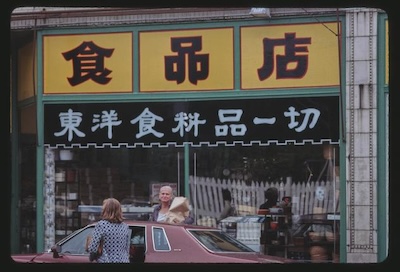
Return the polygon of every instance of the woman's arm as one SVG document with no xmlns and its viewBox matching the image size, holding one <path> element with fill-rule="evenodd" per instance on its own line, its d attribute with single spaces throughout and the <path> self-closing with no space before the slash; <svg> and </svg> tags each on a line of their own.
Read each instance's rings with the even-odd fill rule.
<svg viewBox="0 0 400 272">
<path fill-rule="evenodd" d="M 92 233 L 92 237 L 90 243 L 88 247 L 88 251 L 89 253 L 93 253 L 97 252 L 98 248 L 100 244 L 101 238 L 101 232 L 100 228 L 98 224 L 97 223 Z"/>
<path fill-rule="evenodd" d="M 102 237 L 102 233 L 101 228 L 99 223 L 97 223 L 92 233 L 91 240 L 88 247 L 89 256 L 89 260 L 91 261 L 96 260 L 99 256 L 99 249 L 101 242 Z"/>
</svg>

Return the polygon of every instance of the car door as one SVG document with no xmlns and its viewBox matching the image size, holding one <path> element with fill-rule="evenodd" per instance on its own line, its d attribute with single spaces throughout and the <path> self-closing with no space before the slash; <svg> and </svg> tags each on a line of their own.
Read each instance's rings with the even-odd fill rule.
<svg viewBox="0 0 400 272">
<path fill-rule="evenodd" d="M 133 225 L 130 226 L 131 231 L 130 250 L 130 261 L 131 263 L 144 262 L 145 260 L 145 253 L 147 248 L 146 243 L 146 230 L 145 226 Z"/>
<path fill-rule="evenodd" d="M 153 263 L 180 263 L 207 262 L 209 253 L 188 233 L 183 225 L 167 225 L 161 226 L 162 225 L 152 226 L 148 232 L 148 248 L 146 252 L 146 262 Z"/>
<path fill-rule="evenodd" d="M 166 263 L 170 262 L 171 248 L 166 232 L 165 228 L 160 226 L 150 226 L 152 227 L 147 229 L 147 235 L 146 239 L 147 247 L 145 261 L 147 263 Z"/>
</svg>

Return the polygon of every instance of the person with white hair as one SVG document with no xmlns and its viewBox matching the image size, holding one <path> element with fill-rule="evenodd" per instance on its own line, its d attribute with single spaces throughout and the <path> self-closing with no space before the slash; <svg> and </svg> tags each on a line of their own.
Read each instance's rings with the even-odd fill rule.
<svg viewBox="0 0 400 272">
<path fill-rule="evenodd" d="M 171 186 L 166 185 L 161 187 L 159 193 L 159 197 L 160 203 L 155 206 L 152 215 L 149 220 L 151 221 L 164 222 L 167 220 L 167 215 L 169 211 L 170 206 L 174 197 L 173 192 L 173 190 Z M 189 215 L 185 217 L 184 221 L 181 223 L 186 224 L 194 224 L 194 219 L 190 212 Z"/>
</svg>

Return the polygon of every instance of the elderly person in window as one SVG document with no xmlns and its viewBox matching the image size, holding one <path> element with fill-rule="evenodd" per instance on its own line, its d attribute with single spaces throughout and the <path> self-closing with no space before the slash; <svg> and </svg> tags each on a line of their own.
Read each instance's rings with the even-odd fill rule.
<svg viewBox="0 0 400 272">
<path fill-rule="evenodd" d="M 159 204 L 155 206 L 151 218 L 150 216 L 150 221 L 165 222 L 167 219 L 168 214 L 173 198 L 174 198 L 173 191 L 172 187 L 167 185 L 168 186 L 163 186 L 160 188 L 159 195 L 160 204 Z M 185 217 L 183 222 L 180 223 L 187 224 L 192 224 L 194 223 L 194 219 L 190 211 L 188 215 L 188 216 Z"/>
</svg>

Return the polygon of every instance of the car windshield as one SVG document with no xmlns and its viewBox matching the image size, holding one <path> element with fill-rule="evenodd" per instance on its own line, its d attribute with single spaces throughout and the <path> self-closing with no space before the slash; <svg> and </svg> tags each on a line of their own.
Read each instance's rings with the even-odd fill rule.
<svg viewBox="0 0 400 272">
<path fill-rule="evenodd" d="M 87 228 L 81 229 L 74 232 L 73 234 L 66 237 L 58 242 L 57 244 L 61 245 L 61 253 L 80 254 L 87 254 L 85 247 L 87 237 L 90 236 L 94 228 L 95 227 L 89 227 Z"/>
<path fill-rule="evenodd" d="M 239 241 L 227 234 L 221 231 L 215 230 L 189 230 L 190 233 L 205 247 L 209 250 L 215 252 L 255 252 L 255 251 Z"/>
</svg>

